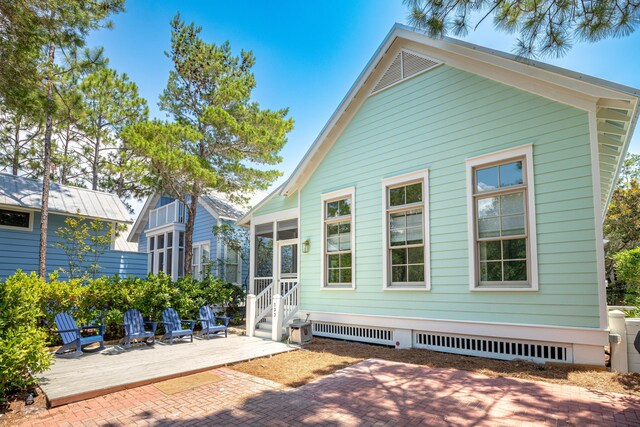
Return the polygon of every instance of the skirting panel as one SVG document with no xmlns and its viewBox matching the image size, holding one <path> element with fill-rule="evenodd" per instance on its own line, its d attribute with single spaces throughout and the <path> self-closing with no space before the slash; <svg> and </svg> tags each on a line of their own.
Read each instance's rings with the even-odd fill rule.
<svg viewBox="0 0 640 427">
<path fill-rule="evenodd" d="M 572 345 L 568 344 L 549 343 L 533 341 L 515 340 L 510 339 L 435 333 L 419 331 L 414 331 L 413 342 L 413 347 L 445 352 L 506 360 L 522 359 L 539 363 L 548 362 L 560 362 L 573 363 Z"/>
<path fill-rule="evenodd" d="M 335 338 L 386 345 L 394 345 L 393 336 L 393 330 L 381 328 L 364 326 L 357 326 L 320 322 L 312 322 L 312 331 L 314 336 L 322 336 L 331 338 Z"/>
</svg>

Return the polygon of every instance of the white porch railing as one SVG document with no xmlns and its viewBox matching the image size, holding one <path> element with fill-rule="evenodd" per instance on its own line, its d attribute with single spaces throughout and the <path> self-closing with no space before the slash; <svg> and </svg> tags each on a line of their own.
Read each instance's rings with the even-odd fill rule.
<svg viewBox="0 0 640 427">
<path fill-rule="evenodd" d="M 254 325 L 259 323 L 262 320 L 268 316 L 271 312 L 273 301 L 273 282 L 267 286 L 256 297 L 256 303 L 255 318 L 253 321 Z"/>
<path fill-rule="evenodd" d="M 295 315 L 299 311 L 300 285 L 298 279 L 286 279 L 279 281 L 278 286 L 274 287 L 274 281 L 270 278 L 256 278 L 254 281 L 254 292 L 260 289 L 262 289 L 257 295 L 251 294 L 247 296 L 247 335 L 253 336 L 258 325 L 271 314 L 271 329 L 272 339 L 276 341 L 280 341 L 282 337 L 282 330 Z M 269 280 L 266 286 L 267 279 Z"/>
<path fill-rule="evenodd" d="M 281 288 L 285 288 L 288 289 L 286 293 L 284 293 L 282 297 L 283 309 L 283 316 L 282 323 L 281 327 L 287 324 L 288 321 L 291 320 L 298 311 L 299 307 L 299 283 L 296 279 L 295 281 L 286 281 L 286 283 L 281 282 Z"/>
<path fill-rule="evenodd" d="M 256 295 L 260 293 L 265 289 L 272 284 L 274 278 L 270 277 L 262 277 L 260 278 L 254 278 L 252 293 Z"/>
<path fill-rule="evenodd" d="M 150 211 L 149 216 L 149 227 L 150 229 L 173 223 L 185 223 L 185 206 L 177 200 L 173 202 L 156 209 Z"/>
</svg>

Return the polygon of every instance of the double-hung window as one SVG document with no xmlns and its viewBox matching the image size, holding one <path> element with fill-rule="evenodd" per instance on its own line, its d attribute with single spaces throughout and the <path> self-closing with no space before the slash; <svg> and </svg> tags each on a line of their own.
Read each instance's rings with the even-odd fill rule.
<svg viewBox="0 0 640 427">
<path fill-rule="evenodd" d="M 239 284 L 241 283 L 240 274 L 240 269 L 241 265 L 240 258 L 240 254 L 235 250 L 229 246 L 225 244 L 225 253 L 224 272 L 225 280 L 232 283 Z"/>
<path fill-rule="evenodd" d="M 473 255 L 470 277 L 472 289 L 478 290 L 489 289 L 512 289 L 533 290 L 537 289 L 537 258 L 535 250 L 535 207 L 533 196 L 532 150 L 530 145 L 490 155 L 467 160 L 470 186 L 470 213 L 471 221 L 469 232 L 473 239 L 469 244 Z"/>
<path fill-rule="evenodd" d="M 355 283 L 354 242 L 354 189 L 347 189 L 322 196 L 323 222 L 322 234 L 323 238 L 323 286 L 327 288 L 344 288 L 349 289 L 353 288 Z"/>
<path fill-rule="evenodd" d="M 428 214 L 427 198 L 428 174 L 426 170 L 383 180 L 384 246 L 384 289 L 430 289 L 429 273 Z"/>
<path fill-rule="evenodd" d="M 210 259 L 210 242 L 199 242 L 193 244 L 192 261 L 192 276 L 197 279 L 201 280 L 203 278 L 207 268 L 209 267 Z"/>
</svg>

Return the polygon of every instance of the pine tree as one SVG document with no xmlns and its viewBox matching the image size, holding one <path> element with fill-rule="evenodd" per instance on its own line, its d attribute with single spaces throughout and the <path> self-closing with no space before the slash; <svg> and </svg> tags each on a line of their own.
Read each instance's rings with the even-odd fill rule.
<svg viewBox="0 0 640 427">
<path fill-rule="evenodd" d="M 87 168 L 87 179 L 94 190 L 100 189 L 114 192 L 124 199 L 132 195 L 137 196 L 139 192 L 135 184 L 138 179 L 131 179 L 127 172 L 136 170 L 131 163 L 134 159 L 122 147 L 120 132 L 127 126 L 146 119 L 148 115 L 148 108 L 145 100 L 138 95 L 137 85 L 129 80 L 127 74 L 118 74 L 115 70 L 104 68 L 87 75 L 79 87 L 82 94 L 85 114 L 80 123 L 84 136 L 83 149 L 81 155 Z"/>
<path fill-rule="evenodd" d="M 75 51 L 83 46 L 89 31 L 105 26 L 111 26 L 110 22 L 105 21 L 111 14 L 121 12 L 124 8 L 124 0 L 94 0 L 90 2 L 79 0 L 41 0 L 32 4 L 24 2 L 22 4 L 40 18 L 36 28 L 40 38 L 45 43 L 42 47 L 45 56 L 37 62 L 41 93 L 45 100 L 44 106 L 45 126 L 43 144 L 43 182 L 41 204 L 39 259 L 39 275 L 44 278 L 46 274 L 46 261 L 48 222 L 48 205 L 52 166 L 52 145 L 53 121 L 56 110 L 56 105 L 54 97 L 54 88 L 62 75 L 76 71 L 58 66 L 56 55 L 60 54 L 63 58 L 70 52 Z"/>
<path fill-rule="evenodd" d="M 486 19 L 493 15 L 493 23 L 497 29 L 510 33 L 518 33 L 515 50 L 518 55 L 525 57 L 531 57 L 548 55 L 563 56 L 575 41 L 584 41 L 593 42 L 608 38 L 628 37 L 640 24 L 640 2 L 623 0 L 541 0 L 533 1 L 509 0 L 403 0 L 410 11 L 408 19 L 410 24 L 422 29 L 432 36 L 439 37 L 451 32 L 455 35 L 462 36 L 466 35 L 472 25 L 472 20 L 477 20 L 473 26 L 474 31 Z"/>
<path fill-rule="evenodd" d="M 150 122 L 131 127 L 126 132 L 127 146 L 144 159 L 152 175 L 146 180 L 159 191 L 177 198 L 186 206 L 187 220 L 185 227 L 185 272 L 191 274 L 193 233 L 199 197 L 213 190 L 227 195 L 231 201 L 246 202 L 245 194 L 253 193 L 257 189 L 265 189 L 282 174 L 278 170 L 267 169 L 258 165 L 275 165 L 281 161 L 279 153 L 287 140 L 287 134 L 293 129 L 293 120 L 287 117 L 288 109 L 277 110 L 261 109 L 257 102 L 251 102 L 251 94 L 256 84 L 255 77 L 251 70 L 255 62 L 252 52 L 242 51 L 239 56 L 233 54 L 228 41 L 220 45 L 205 42 L 200 36 L 201 29 L 193 24 L 186 25 L 177 14 L 171 22 L 171 48 L 167 55 L 174 64 L 167 86 L 161 96 L 160 107 L 174 118 L 175 123 Z"/>
</svg>

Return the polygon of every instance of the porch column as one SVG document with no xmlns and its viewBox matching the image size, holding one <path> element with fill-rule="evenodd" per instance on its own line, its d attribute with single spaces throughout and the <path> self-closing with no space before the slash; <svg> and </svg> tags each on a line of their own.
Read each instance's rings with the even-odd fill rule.
<svg viewBox="0 0 640 427">
<path fill-rule="evenodd" d="M 256 324 L 255 320 L 256 314 L 256 295 L 252 294 L 248 294 L 246 302 L 246 332 L 247 336 L 252 337 L 255 335 L 255 328 Z"/>
<path fill-rule="evenodd" d="M 284 315 L 283 311 L 284 307 L 284 301 L 279 293 L 274 293 L 273 300 L 272 315 L 272 341 L 280 341 L 282 337 L 283 319 Z"/>
</svg>

